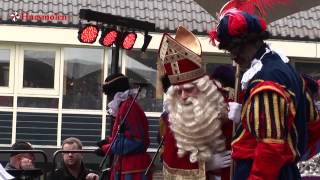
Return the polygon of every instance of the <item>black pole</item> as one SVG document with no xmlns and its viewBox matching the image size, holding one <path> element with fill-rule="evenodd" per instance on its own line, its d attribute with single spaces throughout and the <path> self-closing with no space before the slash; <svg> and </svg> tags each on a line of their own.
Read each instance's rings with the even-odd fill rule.
<svg viewBox="0 0 320 180">
<path fill-rule="evenodd" d="M 112 53 L 111 68 L 111 74 L 118 73 L 119 71 L 119 58 L 120 48 L 118 43 L 116 41 L 116 44 L 114 48 L 112 48 Z"/>
</svg>

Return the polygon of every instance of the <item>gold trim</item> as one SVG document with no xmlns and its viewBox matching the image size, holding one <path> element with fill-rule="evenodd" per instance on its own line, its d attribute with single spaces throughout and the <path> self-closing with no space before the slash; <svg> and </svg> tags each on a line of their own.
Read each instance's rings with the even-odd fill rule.
<svg viewBox="0 0 320 180">
<path fill-rule="evenodd" d="M 260 87 L 256 89 L 251 90 L 252 95 L 253 95 L 261 91 L 265 90 L 269 90 L 274 91 L 280 94 L 281 95 L 288 101 L 289 97 L 289 96 L 285 91 L 283 92 L 279 89 L 273 86 L 269 85 L 265 85 L 265 86 Z"/>
<path fill-rule="evenodd" d="M 200 56 L 202 54 L 202 50 L 200 41 L 199 40 L 193 33 L 189 31 L 185 28 L 183 26 L 179 26 L 176 32 L 175 40 L 185 47 L 189 49 L 195 53 Z"/>
<path fill-rule="evenodd" d="M 258 139 L 260 138 L 259 127 L 259 107 L 260 109 L 259 104 L 259 96 L 257 95 L 253 98 L 255 99 L 254 102 L 254 115 L 255 129 L 256 135 Z"/>
<path fill-rule="evenodd" d="M 292 114 L 293 118 L 295 118 L 296 112 L 293 102 L 291 101 L 289 105 L 290 106 L 290 110 Z M 294 123 L 294 122 L 293 121 L 293 123 Z"/>
<path fill-rule="evenodd" d="M 281 130 L 280 125 L 279 112 L 278 97 L 275 93 L 272 94 L 273 100 L 274 115 L 275 125 L 276 125 L 277 139 L 280 139 L 281 137 Z"/>
<path fill-rule="evenodd" d="M 172 168 L 168 166 L 164 161 L 163 164 L 163 175 L 165 180 L 206 180 L 205 167 L 205 162 L 202 161 L 197 164 L 199 164 L 199 168 L 197 169 L 188 169 L 190 170 L 182 169 Z"/>
<path fill-rule="evenodd" d="M 298 137 L 299 135 L 295 125 L 293 122 L 293 126 L 292 126 L 294 130 L 296 137 L 295 150 L 298 150 L 293 152 L 295 152 L 295 156 L 297 154 L 300 158 L 300 152 L 299 154 L 298 147 L 297 148 L 299 140 Z"/>
<path fill-rule="evenodd" d="M 179 74 L 171 75 L 168 76 L 169 79 L 172 84 L 177 84 L 181 82 L 183 82 L 187 80 L 190 80 L 198 78 L 205 75 L 205 72 L 203 68 L 198 68 L 198 69 Z"/>
<path fill-rule="evenodd" d="M 126 78 L 125 76 L 120 76 L 116 78 L 111 80 L 112 81 L 104 82 L 103 86 L 104 85 L 107 85 L 119 79 Z"/>
<path fill-rule="evenodd" d="M 189 49 L 185 47 L 178 42 L 170 36 L 169 35 L 165 35 L 165 38 L 162 46 L 161 47 L 160 51 L 163 51 L 161 58 L 164 64 L 169 63 L 175 62 L 175 61 L 186 58 L 198 65 L 200 67 L 202 64 L 202 58 L 198 55 Z M 164 46 L 165 50 L 161 48 Z"/>
<path fill-rule="evenodd" d="M 267 92 L 264 92 L 263 95 L 264 100 L 264 104 L 265 108 L 264 106 L 265 111 L 267 128 L 267 138 L 271 138 L 271 122 L 269 104 L 268 96 Z"/>
<path fill-rule="evenodd" d="M 232 145 L 237 142 L 242 138 L 245 133 L 246 129 L 243 129 L 239 136 L 240 137 L 238 137 L 232 141 L 231 145 Z"/>
<path fill-rule="evenodd" d="M 284 116 L 285 112 L 285 100 L 282 98 L 280 98 L 280 118 L 282 126 L 283 127 L 285 127 L 285 120 Z"/>
<path fill-rule="evenodd" d="M 262 139 L 262 142 L 266 143 L 270 143 L 283 144 L 285 143 L 285 141 L 281 139 L 276 139 L 268 138 L 264 138 L 266 139 Z"/>
<path fill-rule="evenodd" d="M 294 147 L 293 146 L 291 135 L 289 133 L 288 139 L 288 143 L 292 153 L 293 153 L 293 159 L 292 159 L 293 161 L 296 157 L 296 152 Z"/>
<path fill-rule="evenodd" d="M 310 120 L 311 121 L 315 120 L 314 119 L 314 114 L 313 111 L 314 113 L 313 100 L 311 98 L 309 93 L 306 93 L 306 95 L 309 105 Z"/>
</svg>

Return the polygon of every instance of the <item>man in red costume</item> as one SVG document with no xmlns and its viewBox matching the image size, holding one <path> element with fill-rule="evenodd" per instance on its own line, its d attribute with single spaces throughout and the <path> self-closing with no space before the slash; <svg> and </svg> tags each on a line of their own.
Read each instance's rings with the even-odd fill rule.
<svg viewBox="0 0 320 180">
<path fill-rule="evenodd" d="M 164 34 L 159 50 L 159 58 L 165 74 L 169 78 L 171 85 L 167 93 L 166 103 L 168 104 L 168 108 L 169 114 L 165 123 L 164 147 L 162 156 L 163 160 L 163 171 L 164 179 L 176 180 L 181 179 L 203 180 L 206 179 L 206 171 L 219 169 L 225 167 L 230 166 L 230 152 L 225 150 L 225 146 L 224 139 L 221 128 L 221 120 L 227 117 L 227 106 L 222 95 L 217 88 L 206 74 L 202 65 L 201 52 L 201 46 L 199 41 L 193 34 L 182 27 L 178 27 L 175 39 L 167 34 Z"/>
<path fill-rule="evenodd" d="M 109 150 L 112 140 L 116 140 L 111 149 L 111 153 L 115 155 L 110 179 L 118 180 L 120 175 L 122 180 L 124 179 L 137 180 L 152 179 L 152 173 L 149 173 L 147 177 L 143 174 L 152 160 L 146 151 L 150 143 L 148 131 L 148 121 L 145 114 L 141 108 L 133 99 L 137 92 L 137 90 L 131 89 L 129 87 L 129 82 L 127 77 L 119 73 L 115 73 L 107 77 L 103 86 L 103 91 L 112 101 L 108 104 L 109 112 L 115 119 L 111 137 L 107 138 L 105 141 L 98 143 L 100 147 L 98 150 L 104 154 Z M 122 121 L 124 121 L 121 132 L 116 138 L 116 133 Z M 124 120 L 124 117 L 128 110 L 129 110 L 128 116 Z M 129 108 L 132 103 L 133 103 L 130 111 Z M 121 169 L 121 176 L 120 174 L 120 168 Z"/>
<path fill-rule="evenodd" d="M 241 86 L 245 93 L 244 98 L 244 103 L 241 110 L 241 125 L 237 130 L 235 139 L 232 143 L 232 158 L 235 159 L 235 169 L 233 179 L 238 180 L 270 180 L 281 179 L 294 180 L 301 179 L 296 163 L 305 152 L 308 144 L 308 140 L 311 136 L 308 126 L 308 117 L 306 111 L 306 107 L 307 101 L 303 86 L 303 82 L 301 78 L 295 71 L 289 63 L 289 59 L 285 56 L 275 51 L 263 41 L 268 38 L 269 33 L 266 30 L 266 23 L 263 19 L 242 11 L 235 9 L 230 9 L 223 12 L 216 30 L 211 33 L 212 41 L 219 42 L 218 47 L 230 52 L 232 59 L 238 63 L 245 72 L 241 80 Z"/>
</svg>

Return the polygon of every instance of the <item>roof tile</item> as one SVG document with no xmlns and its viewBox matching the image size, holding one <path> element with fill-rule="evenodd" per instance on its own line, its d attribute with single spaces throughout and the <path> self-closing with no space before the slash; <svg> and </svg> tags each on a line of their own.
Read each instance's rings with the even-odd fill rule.
<svg viewBox="0 0 320 180">
<path fill-rule="evenodd" d="M 214 18 L 205 11 L 205 10 L 192 0 L 106 0 L 30 0 L 26 1 L 14 0 L 4 0 L 0 5 L 0 10 L 1 18 L 0 22 L 7 23 L 10 16 L 13 11 L 35 13 L 56 13 L 68 15 L 68 21 L 62 22 L 63 24 L 67 24 L 71 26 L 76 26 L 78 23 L 78 13 L 81 8 L 85 8 L 121 16 L 135 18 L 140 20 L 149 21 L 156 24 L 156 29 L 161 32 L 166 31 L 175 31 L 178 25 L 183 25 L 196 32 L 202 34 L 207 33 L 214 25 Z M 299 12 L 274 22 L 269 25 L 269 30 L 274 38 L 291 38 L 305 40 L 320 40 L 320 6 L 316 6 L 306 11 Z M 51 22 L 55 25 L 58 26 L 61 22 Z M 27 23 L 33 24 L 29 20 Z M 46 23 L 44 20 L 42 23 Z"/>
</svg>

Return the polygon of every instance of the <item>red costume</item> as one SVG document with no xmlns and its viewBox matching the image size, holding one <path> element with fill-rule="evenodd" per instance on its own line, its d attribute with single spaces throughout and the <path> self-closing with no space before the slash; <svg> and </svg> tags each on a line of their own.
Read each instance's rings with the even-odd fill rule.
<svg viewBox="0 0 320 180">
<path fill-rule="evenodd" d="M 243 90 L 245 90 L 244 101 L 241 112 L 241 125 L 237 130 L 235 139 L 232 143 L 232 158 L 236 160 L 235 167 L 234 180 L 268 180 L 285 179 L 292 180 L 301 179 L 296 163 L 306 151 L 308 143 L 319 138 L 318 134 L 314 136 L 310 130 L 310 116 L 307 114 L 314 115 L 314 112 L 306 113 L 313 108 L 306 108 L 306 105 L 311 106 L 308 102 L 304 87 L 301 79 L 293 69 L 288 62 L 288 58 L 270 48 L 263 40 L 267 39 L 266 23 L 263 19 L 239 10 L 231 9 L 223 12 L 216 30 L 211 33 L 214 41 L 219 42 L 219 48 L 227 50 L 231 53 L 234 59 L 241 65 L 245 65 L 244 60 L 251 62 L 250 66 L 243 75 L 241 82 Z M 253 53 L 253 59 L 247 59 L 241 56 L 241 51 L 236 51 L 249 47 L 253 47 L 255 51 L 246 51 L 248 54 Z M 314 122 L 317 118 L 312 118 Z"/>
<path fill-rule="evenodd" d="M 179 27 L 176 34 L 175 39 L 167 34 L 164 34 L 159 50 L 159 54 L 164 72 L 168 77 L 172 86 L 169 89 L 167 93 L 168 97 L 167 101 L 168 105 L 169 115 L 165 112 L 161 117 L 165 128 L 163 154 L 162 153 L 163 163 L 163 171 L 164 179 L 168 179 L 172 180 L 179 179 L 206 180 L 206 161 L 211 160 L 211 156 L 215 153 L 224 151 L 225 147 L 224 140 L 222 136 L 221 123 L 221 119 L 222 114 L 226 114 L 226 105 L 221 94 L 216 87 L 205 73 L 205 70 L 202 65 L 201 52 L 201 46 L 199 41 L 193 34 L 182 27 Z M 196 88 L 198 93 L 193 97 L 194 101 L 188 105 L 181 102 L 177 89 L 183 87 L 189 87 Z M 197 113 L 192 109 L 198 109 L 204 113 Z M 195 103 L 197 101 L 200 103 Z"/>
<path fill-rule="evenodd" d="M 112 132 L 112 136 L 105 141 L 107 141 L 101 148 L 104 153 L 108 152 L 111 144 L 112 140 L 116 140 L 111 149 L 111 153 L 114 154 L 113 166 L 112 168 L 111 179 L 117 179 L 117 176 L 119 176 L 120 166 L 121 164 L 121 179 L 125 179 L 136 180 L 146 179 L 144 174 L 147 168 L 151 161 L 151 159 L 147 152 L 146 152 L 150 142 L 149 135 L 148 121 L 144 112 L 136 102 L 133 102 L 133 97 L 134 93 L 129 93 L 133 90 L 129 90 L 128 91 L 126 87 L 123 91 L 116 91 L 114 97 L 113 101 L 108 104 L 109 108 L 112 107 L 112 102 L 117 102 L 115 106 L 115 120 Z M 109 90 L 112 91 L 116 88 L 110 84 L 115 83 L 121 79 L 125 78 L 127 83 L 127 78 L 122 75 L 120 75 L 106 80 L 105 86 L 113 87 Z M 123 128 L 122 132 L 116 137 L 116 134 L 121 123 L 121 121 L 124 121 Z M 132 104 L 131 108 L 125 120 L 124 117 L 128 110 L 131 104 Z M 152 179 L 152 173 L 149 173 L 147 179 Z M 107 94 L 113 95 L 107 90 L 105 90 Z M 124 82 L 120 82 L 119 85 L 120 85 Z"/>
</svg>

